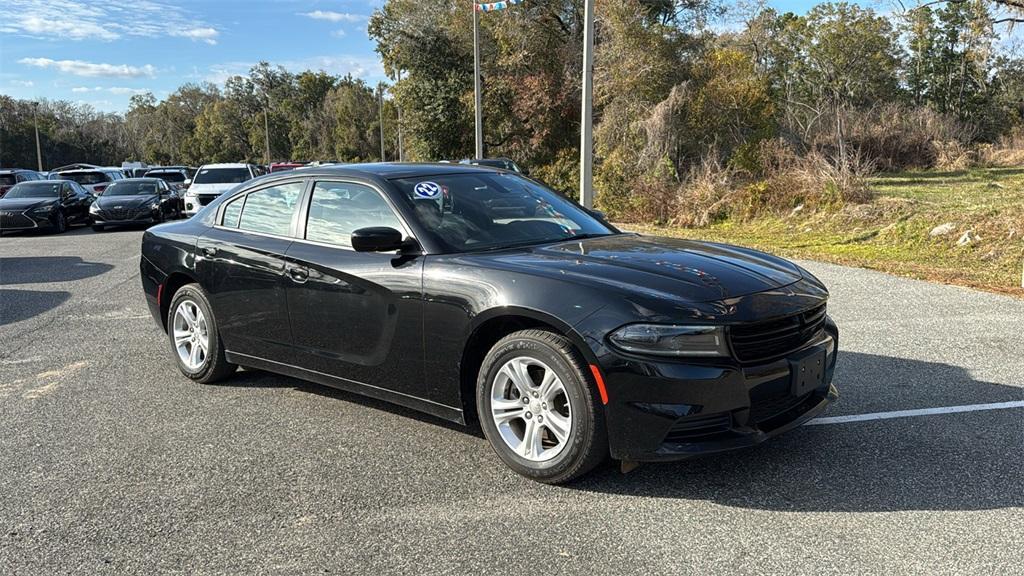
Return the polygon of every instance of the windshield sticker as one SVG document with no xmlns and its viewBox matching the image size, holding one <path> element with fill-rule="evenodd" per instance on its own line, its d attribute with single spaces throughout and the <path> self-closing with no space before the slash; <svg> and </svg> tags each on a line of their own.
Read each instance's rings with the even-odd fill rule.
<svg viewBox="0 0 1024 576">
<path fill-rule="evenodd" d="M 429 182 L 421 182 L 415 185 L 414 190 L 417 197 L 422 198 L 427 198 L 431 199 L 436 198 L 441 194 L 441 187 L 436 183 L 427 181 Z"/>
</svg>

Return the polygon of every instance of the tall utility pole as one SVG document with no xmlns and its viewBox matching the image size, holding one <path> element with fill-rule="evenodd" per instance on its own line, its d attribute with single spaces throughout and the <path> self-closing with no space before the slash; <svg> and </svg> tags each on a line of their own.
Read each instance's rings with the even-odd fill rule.
<svg viewBox="0 0 1024 576">
<path fill-rule="evenodd" d="M 580 198 L 581 204 L 587 208 L 593 208 L 592 165 L 593 156 L 592 123 L 593 71 L 594 25 L 594 15 L 593 0 L 585 0 L 584 48 L 583 57 L 583 82 L 581 132 Z"/>
<path fill-rule="evenodd" d="M 269 97 L 267 97 L 264 109 L 265 131 L 265 161 L 269 171 L 271 161 L 270 149 L 269 130 L 268 110 L 269 106 Z"/>
<path fill-rule="evenodd" d="M 396 98 L 395 103 L 397 114 L 397 125 L 398 147 L 398 156 L 399 162 L 405 162 L 403 145 L 402 122 L 402 110 Z M 398 82 L 401 82 L 401 71 L 399 68 L 396 72 Z"/>
<path fill-rule="evenodd" d="M 380 132 L 381 154 L 381 161 L 386 162 L 384 127 L 383 100 L 383 94 L 384 86 L 382 82 L 378 86 L 378 106 L 379 112 Z"/>
<path fill-rule="evenodd" d="M 34 114 L 35 140 L 37 156 L 37 168 L 39 172 L 43 172 L 43 167 L 41 155 L 41 150 L 38 126 L 38 109 L 39 103 L 35 101 L 33 106 Z"/>
<path fill-rule="evenodd" d="M 474 49 L 474 79 L 475 101 L 475 158 L 484 158 L 483 143 L 482 106 L 480 60 L 479 17 L 479 8 L 475 0 L 473 2 L 473 27 Z"/>
</svg>

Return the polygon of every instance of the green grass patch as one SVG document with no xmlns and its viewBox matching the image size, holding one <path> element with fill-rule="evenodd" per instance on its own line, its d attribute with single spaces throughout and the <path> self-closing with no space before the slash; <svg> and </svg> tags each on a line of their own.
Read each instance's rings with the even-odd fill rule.
<svg viewBox="0 0 1024 576">
<path fill-rule="evenodd" d="M 704 228 L 657 227 L 628 225 L 624 228 L 652 234 L 710 240 L 749 246 L 788 257 L 813 259 L 880 270 L 899 275 L 967 286 L 1024 297 L 1021 286 L 1024 247 L 1024 168 L 998 168 L 948 172 L 909 172 L 879 175 L 870 181 L 877 198 L 870 204 L 847 206 L 835 211 L 763 217 L 748 221 L 727 220 Z M 934 238 L 930 233 L 936 226 L 952 223 L 952 232 Z M 959 246 L 958 241 L 969 230 L 973 241 Z"/>
</svg>

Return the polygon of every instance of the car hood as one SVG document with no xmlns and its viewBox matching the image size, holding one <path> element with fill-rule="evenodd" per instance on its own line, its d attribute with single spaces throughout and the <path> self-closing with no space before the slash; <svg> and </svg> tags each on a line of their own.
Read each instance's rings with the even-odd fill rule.
<svg viewBox="0 0 1024 576">
<path fill-rule="evenodd" d="M 153 195 L 132 195 L 130 196 L 99 196 L 94 203 L 100 208 L 105 209 L 115 209 L 119 208 L 130 209 L 134 209 L 142 207 L 157 201 L 157 196 Z"/>
<path fill-rule="evenodd" d="M 51 198 L 0 198 L 0 210 L 23 211 L 44 206 L 56 204 L 59 200 Z"/>
<path fill-rule="evenodd" d="M 496 252 L 480 255 L 496 265 L 536 273 L 551 273 L 592 284 L 600 284 L 630 292 L 644 292 L 650 295 L 695 302 L 717 301 L 775 289 L 795 283 L 803 277 L 800 268 L 785 260 L 757 251 L 721 244 L 687 240 L 623 234 L 535 247 L 524 250 Z"/>
<path fill-rule="evenodd" d="M 193 195 L 204 194 L 220 194 L 228 191 L 237 186 L 237 183 L 211 183 L 207 184 L 193 184 L 188 188 L 188 193 Z"/>
</svg>

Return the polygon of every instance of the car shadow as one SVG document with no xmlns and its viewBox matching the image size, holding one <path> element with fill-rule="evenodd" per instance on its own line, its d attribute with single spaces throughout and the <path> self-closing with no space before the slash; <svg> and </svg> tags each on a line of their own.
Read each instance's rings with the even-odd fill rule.
<svg viewBox="0 0 1024 576">
<path fill-rule="evenodd" d="M 32 284 L 73 281 L 89 278 L 103 274 L 111 270 L 114 266 L 103 263 L 85 262 L 79 257 L 49 256 L 21 257 L 0 258 L 0 285 Z"/>
<path fill-rule="evenodd" d="M 644 464 L 627 476 L 608 468 L 571 485 L 570 489 L 644 497 L 698 499 L 729 506 L 780 511 L 877 512 L 904 510 L 980 510 L 1024 506 L 1024 430 L 1020 408 L 800 427 L 752 449 L 707 456 L 679 462 Z M 965 369 L 945 364 L 848 352 L 841 356 L 834 382 L 842 395 L 831 414 L 875 412 L 1024 400 L 1024 389 L 974 380 Z M 853 411 L 842 411 L 843 403 L 860 408 Z"/>
<path fill-rule="evenodd" d="M 1000 411 L 952 414 L 800 427 L 754 448 L 666 463 L 646 463 L 627 475 L 614 466 L 605 466 L 562 489 L 643 497 L 705 500 L 727 506 L 780 511 L 877 512 L 904 510 L 980 510 L 1024 506 L 1024 436 L 1020 408 Z M 841 356 L 834 381 L 842 397 L 826 416 L 1024 400 L 1024 389 L 976 380 L 963 368 L 946 364 L 848 352 Z M 222 385 L 275 388 L 285 387 L 361 405 L 481 438 L 480 450 L 489 450 L 476 423 L 464 427 L 400 406 L 308 382 L 255 370 L 243 370 Z"/>
<path fill-rule="evenodd" d="M 61 305 L 71 297 L 71 293 L 64 291 L 47 292 L 43 291 L 0 289 L 0 327 L 29 319 L 44 313 Z"/>
</svg>

